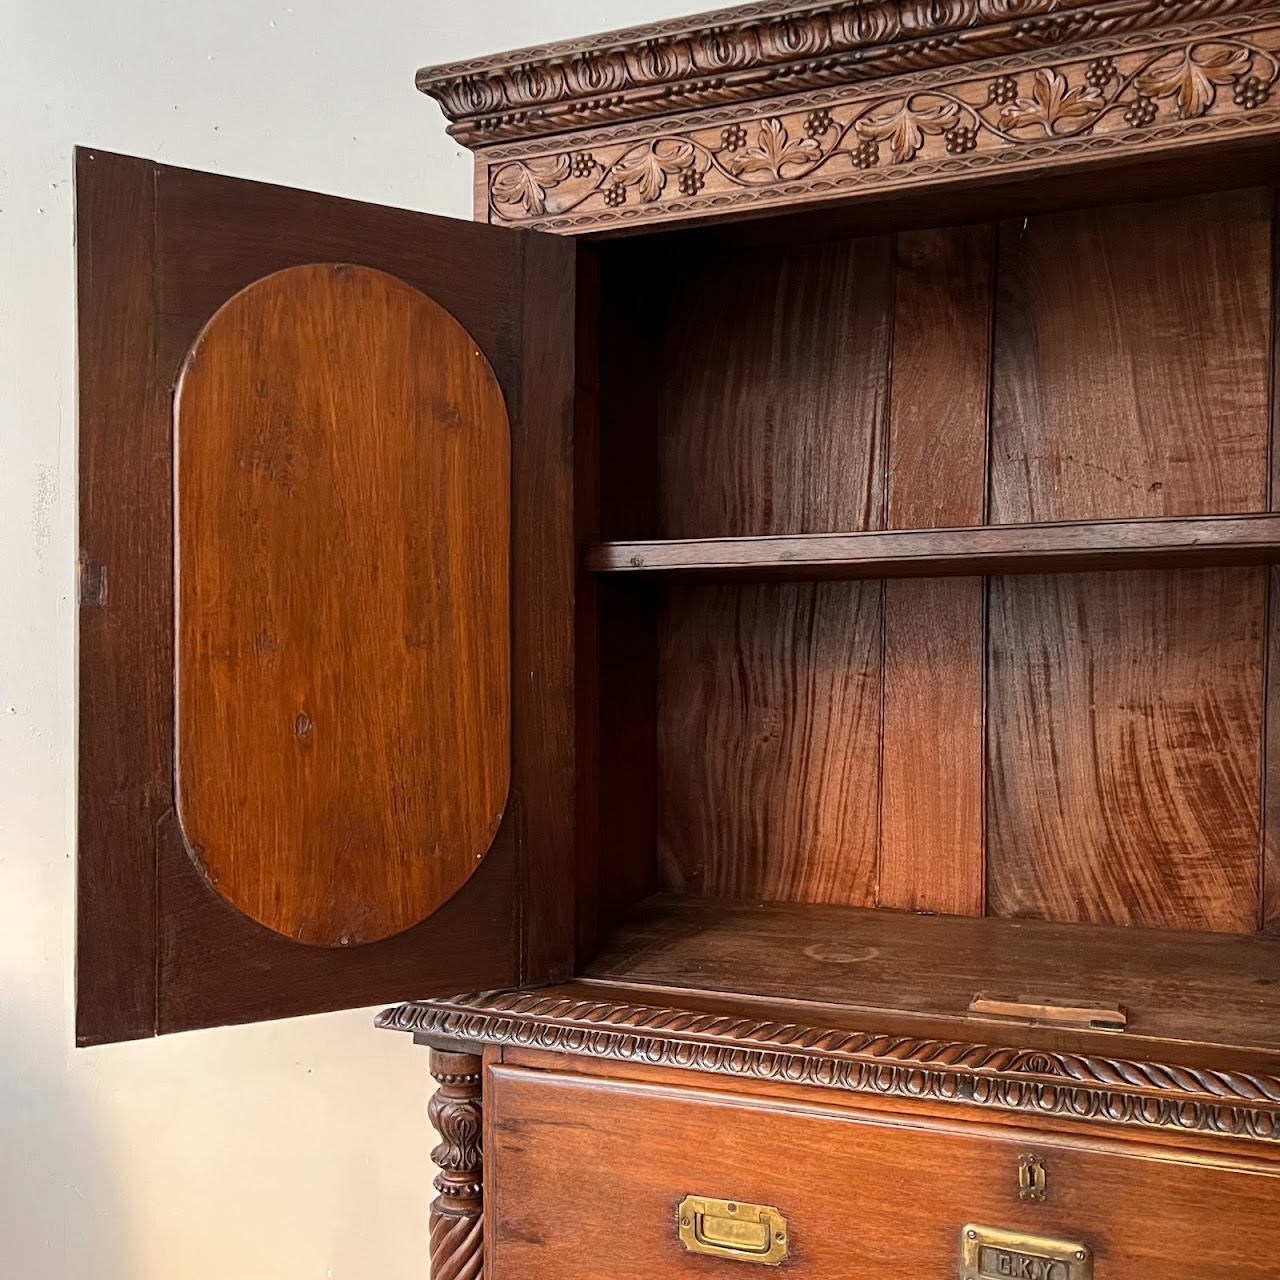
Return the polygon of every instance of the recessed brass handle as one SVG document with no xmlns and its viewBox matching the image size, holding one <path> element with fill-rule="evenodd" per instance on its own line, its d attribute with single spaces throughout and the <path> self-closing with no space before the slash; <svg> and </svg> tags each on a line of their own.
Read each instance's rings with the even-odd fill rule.
<svg viewBox="0 0 1280 1280">
<path fill-rule="evenodd" d="M 678 1209 L 679 1237 L 685 1248 L 691 1253 L 776 1266 L 786 1257 L 789 1244 L 786 1221 L 777 1209 L 769 1206 L 688 1195 Z"/>
</svg>

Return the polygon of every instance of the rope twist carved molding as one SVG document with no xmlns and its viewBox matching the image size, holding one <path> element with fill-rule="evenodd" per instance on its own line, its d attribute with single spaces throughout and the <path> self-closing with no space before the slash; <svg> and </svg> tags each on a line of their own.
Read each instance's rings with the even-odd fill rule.
<svg viewBox="0 0 1280 1280">
<path fill-rule="evenodd" d="M 1034 65 L 996 60 L 974 76 L 905 76 L 853 94 L 798 95 L 761 112 L 722 112 L 675 124 L 666 132 L 637 139 L 604 131 L 562 140 L 559 149 L 526 158 L 504 158 L 500 148 L 488 169 L 490 220 L 567 231 L 720 212 L 745 204 L 773 204 L 951 180 L 971 174 L 1102 154 L 1144 151 L 1231 134 L 1274 132 L 1280 124 L 1280 25 L 1258 30 L 1231 23 L 1224 28 L 1201 24 L 1132 50 L 1121 41 Z"/>
<path fill-rule="evenodd" d="M 1130 1060 L 845 1031 L 632 1004 L 523 992 L 497 992 L 401 1005 L 378 1015 L 380 1027 L 475 1043 L 505 1044 L 639 1063 L 906 1098 L 929 1098 L 1044 1116 L 1066 1117 L 1177 1131 L 1280 1141 L 1280 1078 Z"/>
<path fill-rule="evenodd" d="M 859 3 L 807 3 L 777 0 L 576 41 L 421 69 L 417 85 L 440 102 L 456 137 L 473 146 L 616 120 L 665 115 L 694 106 L 745 101 L 780 91 L 847 84 L 895 72 L 938 66 L 1191 19 L 1269 10 L 1268 0 L 863 0 Z"/>
</svg>

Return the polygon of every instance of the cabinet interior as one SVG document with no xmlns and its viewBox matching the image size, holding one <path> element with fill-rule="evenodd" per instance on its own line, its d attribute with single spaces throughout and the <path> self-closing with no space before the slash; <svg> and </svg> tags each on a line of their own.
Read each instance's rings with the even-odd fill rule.
<svg viewBox="0 0 1280 1280">
<path fill-rule="evenodd" d="M 1275 532 L 1213 552 L 1217 518 L 1274 512 L 1276 189 L 1266 186 L 1046 211 L 939 228 L 744 238 L 739 227 L 623 239 L 580 247 L 578 531 L 589 566 L 579 588 L 579 958 L 587 973 L 645 983 L 961 1016 L 977 992 L 1123 1003 L 1132 1033 L 1255 1046 L 1280 1009 L 1280 752 L 1270 748 Z M 928 560 L 949 544 L 940 532 L 887 568 L 848 556 L 813 573 L 787 570 L 809 534 L 1005 528 L 1005 551 L 1025 538 L 1058 537 L 1067 554 L 983 575 L 983 557 L 935 573 Z M 1175 522 L 1150 557 L 1072 560 L 1071 549 L 1133 520 Z M 714 540 L 796 536 L 786 556 L 726 571 Z M 700 573 L 627 572 L 643 558 L 613 544 L 680 541 Z M 965 958 L 953 983 L 906 959 L 922 946 Z M 814 962 L 813 948 L 854 954 L 867 934 L 880 966 Z M 1017 922 L 956 932 L 955 916 Z M 1198 980 L 1171 993 L 1168 973 L 1194 969 Z M 1131 526 L 1140 553 L 1151 526 Z M 727 927 L 739 944 L 716 948 Z"/>
</svg>

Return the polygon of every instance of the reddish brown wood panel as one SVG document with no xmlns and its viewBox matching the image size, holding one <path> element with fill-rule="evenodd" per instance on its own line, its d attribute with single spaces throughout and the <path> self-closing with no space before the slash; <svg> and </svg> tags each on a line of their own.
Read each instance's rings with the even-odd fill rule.
<svg viewBox="0 0 1280 1280">
<path fill-rule="evenodd" d="M 881 676 L 881 596 L 879 584 L 798 584 L 781 586 L 673 589 L 661 622 L 659 653 L 659 873 L 664 886 L 696 893 L 868 906 L 874 902 L 878 827 Z"/>
<path fill-rule="evenodd" d="M 1156 1274 L 1167 1280 L 1270 1280 L 1280 1245 L 1280 1178 L 1273 1163 L 1232 1158 L 1170 1160 L 1135 1143 L 862 1112 L 689 1088 L 602 1080 L 501 1066 L 489 1068 L 486 1083 L 486 1180 L 493 1275 L 531 1280 L 595 1280 L 606 1257 L 612 1280 L 668 1280 L 705 1275 L 742 1264 L 690 1254 L 680 1242 L 677 1208 L 688 1194 L 776 1208 L 785 1218 L 789 1250 L 781 1270 L 796 1277 L 870 1279 L 907 1274 L 925 1280 L 953 1280 L 958 1273 L 963 1227 L 974 1223 L 1078 1242 L 1096 1255 L 1097 1275 L 1126 1280 Z M 1041 1204 L 1019 1200 L 1019 1159 L 1029 1152 L 1042 1160 L 1048 1194 Z M 626 1235 L 621 1247 L 617 1214 L 603 1213 L 598 1188 L 608 1183 L 626 1209 Z M 910 1188 L 909 1229 L 904 1230 L 904 1188 Z M 856 1188 L 856 1215 L 850 1219 L 850 1188 Z"/>
<path fill-rule="evenodd" d="M 573 767 L 571 359 L 574 246 L 568 243 L 94 153 L 99 176 L 80 185 L 79 244 L 99 247 L 83 271 L 82 330 L 100 335 L 80 405 L 86 424 L 81 482 L 86 509 L 100 513 L 82 526 L 85 598 L 100 610 L 86 626 L 95 639 L 80 679 L 96 692 L 81 728 L 81 749 L 94 765 L 82 773 L 81 884 L 92 889 L 79 908 L 81 939 L 91 938 L 78 963 L 78 1037 L 85 1042 L 363 1005 L 435 991 L 495 988 L 565 972 L 571 964 L 572 804 Z M 512 798 L 490 853 L 467 884 L 426 922 L 380 942 L 345 948 L 301 946 L 252 922 L 212 891 L 186 852 L 172 807 L 174 738 L 172 468 L 169 393 L 182 359 L 211 315 L 239 290 L 271 272 L 318 261 L 349 262 L 387 271 L 441 304 L 471 333 L 494 370 L 512 414 L 512 670 Z M 138 198 L 105 198 L 134 168 Z M 108 255 L 106 244 L 137 248 Z"/>
<path fill-rule="evenodd" d="M 1001 225 L 993 380 L 991 518 L 998 522 L 1261 511 L 1267 509 L 1270 298 L 1271 192 L 1252 189 L 1158 203 L 1121 205 L 1009 222 Z"/>
<path fill-rule="evenodd" d="M 1267 682 L 1264 711 L 1265 731 L 1262 804 L 1263 836 L 1261 879 L 1261 927 L 1268 932 L 1280 931 L 1280 573 L 1273 568 L 1268 579 L 1268 637 Z M 1276 475 L 1280 470 L 1280 354 L 1280 187 L 1274 191 L 1272 238 L 1272 283 L 1270 445 L 1269 507 L 1274 510 L 1280 500 L 1280 484 Z"/>
<path fill-rule="evenodd" d="M 982 688 L 984 588 L 980 578 L 885 582 L 883 748 L 878 902 L 887 907 L 972 915 L 981 914 L 984 906 Z M 887 526 L 901 529 L 978 525 L 985 519 L 993 228 L 977 226 L 902 234 L 897 237 L 887 483 Z"/>
<path fill-rule="evenodd" d="M 384 273 L 349 266 L 317 265 L 276 272 L 239 293 L 216 313 L 191 349 L 175 394 L 177 634 L 177 805 L 187 847 L 214 889 L 252 919 L 299 942 L 349 946 L 396 934 L 427 917 L 462 886 L 488 851 L 505 808 L 510 775 L 510 432 L 503 396 L 487 360 L 463 327 L 425 294 Z"/>
<path fill-rule="evenodd" d="M 841 585 L 673 591 L 659 621 L 658 660 L 659 859 L 661 883 L 701 892 L 864 904 L 873 901 L 877 835 L 882 596 L 878 586 Z M 887 237 L 741 256 L 710 256 L 692 269 L 676 298 L 659 371 L 658 523 L 664 537 L 830 531 L 882 527 L 891 255 Z"/>
<path fill-rule="evenodd" d="M 659 534 L 669 538 L 843 531 L 883 527 L 884 423 L 890 301 L 892 294 L 890 241 L 872 237 L 817 248 L 760 252 L 744 261 L 741 255 L 709 255 L 700 267 L 691 266 L 673 302 L 673 316 L 658 367 L 650 372 L 659 384 Z"/>
<path fill-rule="evenodd" d="M 988 894 L 995 914 L 1247 932 L 1257 926 L 1260 762 L 1265 572 L 1244 569 L 996 579 L 991 582 L 988 725 Z"/>
<path fill-rule="evenodd" d="M 889 910 L 739 901 L 660 893 L 636 905 L 611 934 L 582 976 L 594 984 L 615 983 L 621 988 L 651 987 L 643 1001 L 699 1009 L 699 1001 L 727 1001 L 731 1016 L 756 1017 L 763 1023 L 839 1026 L 916 1040 L 1049 1047 L 1063 1052 L 1268 1073 L 1280 1048 L 1280 985 L 1269 980 L 1280 970 L 1280 940 L 1249 935 L 1045 921 L 927 915 Z M 977 994 L 1078 1005 L 1103 1000 L 1124 1008 L 1128 1025 L 1123 1033 L 1039 1020 L 997 1018 L 971 1010 Z M 752 1013 L 750 1000 L 770 1001 Z"/>
</svg>

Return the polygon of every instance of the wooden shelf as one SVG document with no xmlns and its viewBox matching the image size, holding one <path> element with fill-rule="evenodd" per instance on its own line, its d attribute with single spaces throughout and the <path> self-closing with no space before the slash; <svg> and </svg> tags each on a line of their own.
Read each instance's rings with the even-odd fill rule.
<svg viewBox="0 0 1280 1280">
<path fill-rule="evenodd" d="M 924 916 L 894 911 L 659 895 L 642 902 L 608 938 L 583 979 L 650 988 L 643 1001 L 680 1000 L 674 993 L 699 992 L 722 999 L 735 996 L 792 1006 L 784 1017 L 800 1021 L 818 1016 L 797 1006 L 821 1006 L 839 1024 L 910 1034 L 954 1035 L 984 1043 L 1090 1042 L 1095 1050 L 1127 1041 L 1127 1052 L 1155 1052 L 1168 1062 L 1200 1060 L 1222 1062 L 1222 1049 L 1265 1055 L 1273 1066 L 1280 1051 L 1280 938 L 998 919 Z M 1124 1031 L 1053 1025 L 1048 1019 L 1009 1019 L 970 1009 L 979 994 L 989 997 L 1116 1005 L 1126 1011 Z"/>
<path fill-rule="evenodd" d="M 965 528 L 631 542 L 601 542 L 588 547 L 585 568 L 596 573 L 636 573 L 667 578 L 717 581 L 822 580 L 897 577 L 1046 573 L 1109 569 L 1195 567 L 1264 564 L 1280 561 L 1280 514 L 1243 514 L 1149 519 L 982 526 Z"/>
</svg>

